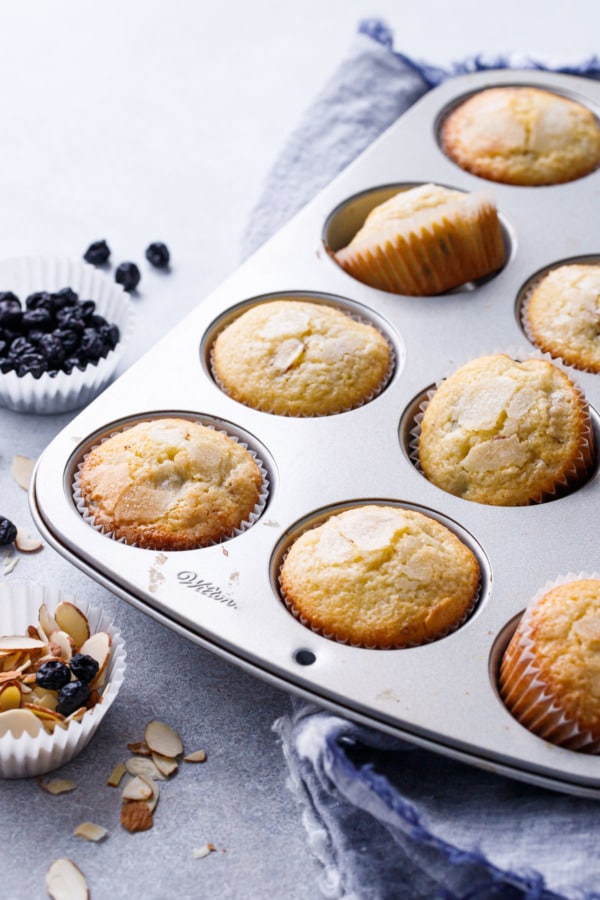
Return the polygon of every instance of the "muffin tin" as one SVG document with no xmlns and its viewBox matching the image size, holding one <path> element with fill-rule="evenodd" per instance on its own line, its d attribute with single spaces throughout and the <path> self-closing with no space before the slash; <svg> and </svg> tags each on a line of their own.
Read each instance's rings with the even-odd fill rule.
<svg viewBox="0 0 600 900">
<path fill-rule="evenodd" d="M 519 308 L 522 288 L 536 272 L 574 258 L 600 259 L 600 243 L 594 231 L 600 171 L 565 185 L 529 188 L 492 184 L 462 171 L 442 153 L 437 128 L 446 110 L 470 92 L 498 84 L 534 84 L 572 97 L 599 111 L 600 84 L 582 78 L 531 71 L 497 71 L 457 77 L 426 95 L 275 237 L 79 415 L 50 443 L 37 464 L 31 491 L 32 511 L 45 538 L 62 554 L 115 593 L 169 627 L 262 677 L 352 718 L 466 762 L 536 784 L 589 797 L 600 797 L 600 758 L 562 749 L 537 738 L 513 719 L 499 697 L 496 680 L 499 657 L 527 601 L 551 578 L 598 568 L 595 534 L 600 487 L 596 472 L 578 491 L 544 504 L 514 508 L 483 506 L 446 494 L 425 479 L 411 460 L 410 435 L 418 407 L 428 388 L 463 362 L 490 352 L 535 353 L 520 327 Z M 434 516 L 456 532 L 475 552 L 482 568 L 481 594 L 475 611 L 457 631 L 431 644 L 399 650 L 373 650 L 345 645 L 315 634 L 290 614 L 279 596 L 277 570 L 296 534 L 347 506 L 374 502 L 398 504 Z M 73 497 L 73 474 L 86 451 L 102 437 L 126 423 L 161 415 L 178 415 L 208 421 L 244 440 L 261 457 L 269 477 L 269 498 L 263 514 L 251 528 L 227 542 L 198 550 L 164 553 L 128 546 L 94 530 L 78 512 Z M 258 412 L 225 396 L 210 374 L 210 342 L 227 321 L 249 305 L 271 297 L 301 297 L 337 305 L 375 324 L 389 339 L 396 355 L 393 377 L 379 396 L 356 410 L 319 418 L 289 418 Z M 359 227 L 367 211 L 397 188 L 431 181 L 471 192 L 488 186 L 496 197 L 509 254 L 500 273 L 440 297 L 407 297 L 382 292 L 361 284 L 342 271 L 329 254 Z M 597 435 L 600 376 L 568 369 L 589 400 Z"/>
</svg>

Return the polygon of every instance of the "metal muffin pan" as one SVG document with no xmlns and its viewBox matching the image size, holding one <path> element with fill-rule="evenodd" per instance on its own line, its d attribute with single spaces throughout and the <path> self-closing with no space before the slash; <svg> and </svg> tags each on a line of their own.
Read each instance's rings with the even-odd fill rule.
<svg viewBox="0 0 600 900">
<path fill-rule="evenodd" d="M 441 491 L 422 476 L 408 456 L 406 437 L 417 397 L 459 364 L 482 354 L 518 347 L 532 350 L 519 324 L 518 299 L 523 285 L 538 271 L 570 258 L 593 257 L 600 252 L 600 235 L 594 232 L 600 171 L 566 185 L 529 188 L 492 184 L 461 170 L 439 149 L 438 127 L 445 110 L 471 91 L 500 84 L 535 84 L 575 98 L 596 110 L 600 107 L 600 84 L 580 78 L 532 71 L 479 73 L 454 79 L 426 95 L 278 234 L 79 415 L 50 444 L 37 463 L 31 491 L 32 510 L 40 531 L 60 553 L 115 593 L 173 629 L 261 677 L 348 716 L 449 756 L 533 783 L 589 797 L 600 797 L 600 758 L 562 749 L 538 738 L 513 719 L 498 696 L 496 674 L 500 653 L 528 600 L 549 581 L 566 574 L 600 569 L 595 533 L 600 505 L 600 482 L 596 472 L 579 490 L 552 502 L 520 508 L 502 508 L 471 503 Z M 477 554 L 484 577 L 477 609 L 457 631 L 431 644 L 402 650 L 373 650 L 337 643 L 312 632 L 288 612 L 278 592 L 277 568 L 291 540 L 310 524 L 346 506 L 370 502 L 395 503 L 429 513 L 455 530 Z M 213 421 L 256 447 L 269 473 L 269 501 L 260 519 L 244 533 L 221 544 L 198 550 L 162 553 L 125 545 L 92 529 L 77 511 L 72 497 L 72 476 L 79 459 L 98 438 L 126 422 L 167 413 Z M 394 373 L 381 395 L 354 411 L 318 418 L 288 418 L 252 410 L 224 395 L 209 373 L 210 343 L 222 323 L 246 305 L 274 296 L 302 297 L 337 304 L 377 324 L 393 344 L 396 356 Z M 407 297 L 375 290 L 352 279 L 333 260 L 325 244 L 357 224 L 371 190 L 431 181 L 469 191 L 487 187 L 494 192 L 511 253 L 499 274 L 441 297 Z M 600 376 L 569 370 L 588 398 L 596 421 L 600 400 Z"/>
</svg>

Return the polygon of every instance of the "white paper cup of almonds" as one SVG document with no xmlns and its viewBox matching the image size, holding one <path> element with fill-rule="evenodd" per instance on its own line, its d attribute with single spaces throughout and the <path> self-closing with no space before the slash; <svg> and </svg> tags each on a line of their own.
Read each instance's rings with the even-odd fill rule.
<svg viewBox="0 0 600 900">
<path fill-rule="evenodd" d="M 123 682 L 126 665 L 125 645 L 120 633 L 103 611 L 56 589 L 32 583 L 0 584 L 0 777 L 15 778 L 42 775 L 63 765 L 72 759 L 87 745 L 115 699 Z M 72 712 L 68 711 L 69 702 L 63 700 L 64 715 L 56 709 L 61 706 L 58 690 L 41 687 L 36 672 L 46 662 L 62 662 L 68 666 L 76 652 L 95 659 L 99 667 L 88 683 L 89 696 L 86 700 L 77 699 L 85 689 L 75 688 L 70 699 L 77 706 Z M 71 672 L 71 684 L 86 680 L 82 675 L 78 678 Z"/>
</svg>

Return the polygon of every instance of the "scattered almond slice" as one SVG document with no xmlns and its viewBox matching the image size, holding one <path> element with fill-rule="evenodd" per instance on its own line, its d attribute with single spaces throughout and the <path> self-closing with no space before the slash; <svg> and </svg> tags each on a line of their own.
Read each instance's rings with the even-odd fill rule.
<svg viewBox="0 0 600 900">
<path fill-rule="evenodd" d="M 147 725 L 145 731 L 144 738 L 147 744 L 152 751 L 166 757 L 174 758 L 183 753 L 183 745 L 180 737 L 176 731 L 166 724 L 157 720 L 152 720 Z"/>
<path fill-rule="evenodd" d="M 156 753 L 152 753 L 152 759 L 160 773 L 166 777 L 168 777 L 177 771 L 178 767 L 177 761 L 169 757 L 162 756 Z"/>
<path fill-rule="evenodd" d="M 120 819 L 122 825 L 129 831 L 133 833 L 150 829 L 153 825 L 153 815 L 147 804 L 142 801 L 130 801 L 123 804 Z"/>
<path fill-rule="evenodd" d="M 153 792 L 151 784 L 140 776 L 136 776 L 127 782 L 121 794 L 123 800 L 137 801 L 138 800 L 148 800 L 152 798 Z"/>
<path fill-rule="evenodd" d="M 208 843 L 203 846 L 199 848 L 194 848 L 192 852 L 193 857 L 197 859 L 203 858 L 207 856 L 211 853 L 216 851 L 216 847 L 212 843 Z"/>
<path fill-rule="evenodd" d="M 43 542 L 38 536 L 30 535 L 24 528 L 17 528 L 17 535 L 15 541 L 15 546 L 19 551 L 27 553 L 36 552 L 43 547 Z"/>
<path fill-rule="evenodd" d="M 46 874 L 45 882 L 47 891 L 52 900 L 89 900 L 89 891 L 85 877 L 79 868 L 71 861 L 65 858 L 61 858 L 52 863 Z"/>
<path fill-rule="evenodd" d="M 192 763 L 202 763 L 206 761 L 207 757 L 206 751 L 203 749 L 190 753 L 183 757 L 184 761 Z"/>
<path fill-rule="evenodd" d="M 98 842 L 103 840 L 108 834 L 108 830 L 104 827 L 91 822 L 83 822 L 74 829 L 73 834 L 74 836 L 83 838 L 92 842 Z"/>
<path fill-rule="evenodd" d="M 13 456 L 11 467 L 11 475 L 20 487 L 28 492 L 33 470 L 35 466 L 35 459 L 18 454 Z"/>
<path fill-rule="evenodd" d="M 68 779 L 55 778 L 45 782 L 40 778 L 38 778 L 38 783 L 41 788 L 52 795 L 60 795 L 60 794 L 72 791 L 76 788 L 76 783 Z"/>
<path fill-rule="evenodd" d="M 158 781 L 151 781 L 150 784 L 152 788 L 152 796 L 148 800 L 144 801 L 147 805 L 151 812 L 153 812 L 158 802 L 160 794 L 160 789 Z"/>
<path fill-rule="evenodd" d="M 4 567 L 2 572 L 3 576 L 11 574 L 14 570 L 19 561 L 19 557 L 15 556 L 11 558 L 8 558 L 5 562 Z"/>
<path fill-rule="evenodd" d="M 43 726 L 39 718 L 30 709 L 15 709 L 0 713 L 0 738 L 10 731 L 13 737 L 18 738 L 23 734 L 27 734 L 33 737 L 37 737 L 42 730 Z"/>
<path fill-rule="evenodd" d="M 98 662 L 99 668 L 96 675 L 89 685 L 90 689 L 97 687 L 103 683 L 104 674 L 108 663 L 112 641 L 110 634 L 107 632 L 97 632 L 86 640 L 82 645 L 78 645 L 80 653 L 91 656 Z"/>
<path fill-rule="evenodd" d="M 118 762 L 114 767 L 107 781 L 107 785 L 113 787 L 118 787 L 123 777 L 127 771 L 125 764 L 122 762 Z"/>
<path fill-rule="evenodd" d="M 152 759 L 147 757 L 132 757 L 125 761 L 125 766 L 128 773 L 134 776 L 141 776 L 151 781 L 156 780 L 164 780 L 164 777 Z"/>
<path fill-rule="evenodd" d="M 127 749 L 131 752 L 143 756 L 150 756 L 151 754 L 150 749 L 144 740 L 139 742 L 131 742 L 127 744 Z"/>
<path fill-rule="evenodd" d="M 79 608 L 69 601 L 61 601 L 54 610 L 54 617 L 60 629 L 68 634 L 72 639 L 76 647 L 81 647 L 90 637 L 90 630 L 88 620 L 86 616 Z"/>
</svg>

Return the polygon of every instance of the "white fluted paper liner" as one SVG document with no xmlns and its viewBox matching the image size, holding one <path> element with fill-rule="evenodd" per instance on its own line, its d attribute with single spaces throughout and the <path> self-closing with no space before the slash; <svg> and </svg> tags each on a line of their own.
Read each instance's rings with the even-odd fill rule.
<svg viewBox="0 0 600 900">
<path fill-rule="evenodd" d="M 315 418 L 341 414 L 360 408 L 371 402 L 383 393 L 390 382 L 394 373 L 397 361 L 394 346 L 386 334 L 376 325 L 371 321 L 347 309 L 339 309 L 350 317 L 355 322 L 375 328 L 385 340 L 388 346 L 390 355 L 388 368 L 381 381 L 374 390 L 367 394 L 359 401 L 350 406 L 342 407 L 330 413 L 296 413 L 282 412 L 257 406 L 253 408 L 268 414 L 292 418 Z M 212 343 L 209 362 L 211 375 L 219 388 L 226 396 L 231 396 L 228 388 L 219 377 L 214 364 L 214 346 L 217 335 Z M 245 405 L 243 400 L 235 400 Z M 226 331 L 227 326 L 221 330 Z"/>
<path fill-rule="evenodd" d="M 63 258 L 24 257 L 0 261 L 0 290 L 9 290 L 15 293 L 23 303 L 30 293 L 45 290 L 52 292 L 70 286 L 82 300 L 94 300 L 97 313 L 119 328 L 120 339 L 116 347 L 95 364 L 90 363 L 83 372 L 76 367 L 71 373 L 59 372 L 52 378 L 47 372 L 37 379 L 30 373 L 20 377 L 13 371 L 0 374 L 0 404 L 18 412 L 45 414 L 57 414 L 83 407 L 102 391 L 110 382 L 133 330 L 133 313 L 130 299 L 122 287 L 105 273 L 82 261 Z"/>
<path fill-rule="evenodd" d="M 543 739 L 571 750 L 593 754 L 600 754 L 600 741 L 589 730 L 583 729 L 564 712 L 541 677 L 535 658 L 529 622 L 536 605 L 544 595 L 560 585 L 587 579 L 600 580 L 600 574 L 582 572 L 566 574 L 546 583 L 531 599 L 518 625 L 510 644 L 512 657 L 500 680 L 500 690 L 507 708 L 511 710 L 510 698 L 517 689 L 517 695 L 512 699 L 515 704 L 519 702 L 519 712 L 513 714 L 517 720 L 526 719 L 522 724 Z M 529 705 L 522 706 L 527 694 L 531 697 Z M 505 689 L 504 683 L 511 678 L 510 688 Z"/>
<path fill-rule="evenodd" d="M 358 648 L 380 651 L 407 649 L 432 643 L 446 637 L 461 628 L 470 617 L 478 605 L 481 594 L 482 584 L 481 578 L 471 603 L 465 610 L 462 616 L 442 631 L 424 640 L 415 642 L 406 642 L 399 644 L 370 644 L 363 642 L 352 641 L 338 637 L 335 633 L 314 625 L 310 620 L 305 617 L 286 594 L 281 583 L 281 571 L 292 545 L 290 544 L 283 556 L 280 563 L 277 575 L 279 589 L 279 593 L 289 613 L 303 625 L 314 633 L 334 642 Z M 303 533 L 324 523 L 320 522 L 313 525 L 308 525 Z"/>
<path fill-rule="evenodd" d="M 587 406 L 587 399 L 582 388 L 574 379 L 567 366 L 561 361 L 542 351 L 518 346 L 511 346 L 507 348 L 497 348 L 479 354 L 456 365 L 438 380 L 434 386 L 426 391 L 415 415 L 412 426 L 409 430 L 407 451 L 410 459 L 414 466 L 424 475 L 419 458 L 419 442 L 423 417 L 428 404 L 442 383 L 449 377 L 469 362 L 488 355 L 504 354 L 515 360 L 539 359 L 544 360 L 561 369 L 567 376 L 583 402 Z M 573 471 L 566 471 L 562 480 L 558 480 L 554 490 L 545 492 L 538 497 L 529 501 L 531 504 L 548 502 L 571 492 L 581 484 L 583 473 L 591 471 L 595 456 L 595 446 L 593 428 L 588 406 L 588 419 L 585 430 L 581 435 L 579 456 Z"/>
<path fill-rule="evenodd" d="M 232 533 L 203 546 L 214 546 L 241 534 L 250 528 L 262 516 L 268 500 L 270 484 L 266 468 L 263 462 L 256 452 L 234 434 L 222 428 L 218 428 L 204 420 L 196 419 L 198 423 L 226 435 L 234 440 L 252 456 L 261 473 L 261 488 L 258 500 L 248 519 L 243 521 Z M 130 547 L 139 545 L 115 536 L 113 532 L 96 523 L 93 516 L 87 508 L 85 500 L 81 493 L 80 480 L 82 467 L 89 453 L 107 440 L 143 421 L 150 421 L 149 417 L 143 417 L 138 420 L 129 422 L 123 428 L 114 430 L 96 443 L 91 445 L 77 466 L 73 478 L 72 493 L 76 508 L 84 520 L 96 531 L 120 543 L 127 543 Z"/>
<path fill-rule="evenodd" d="M 101 631 L 109 632 L 112 641 L 105 679 L 101 694 L 102 700 L 85 713 L 81 721 L 71 721 L 66 727 L 56 726 L 52 735 L 42 728 L 39 734 L 33 737 L 26 733 L 16 738 L 9 732 L 0 737 L 0 778 L 18 778 L 42 775 L 67 763 L 80 753 L 90 741 L 117 696 L 124 679 L 126 664 L 125 644 L 118 630 L 104 611 L 92 606 L 84 599 L 61 593 L 59 589 L 32 583 L 16 583 L 0 586 L 0 635 L 25 634 L 28 626 L 37 624 L 40 605 L 44 602 L 51 613 L 62 600 L 71 601 L 87 616 L 92 634 Z"/>
</svg>

